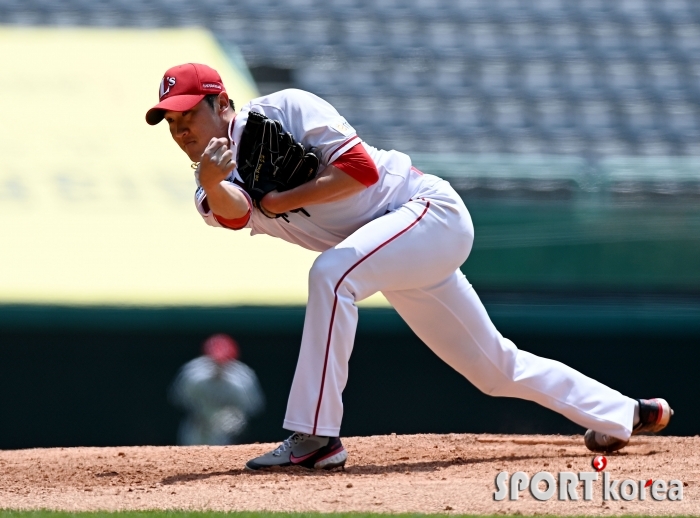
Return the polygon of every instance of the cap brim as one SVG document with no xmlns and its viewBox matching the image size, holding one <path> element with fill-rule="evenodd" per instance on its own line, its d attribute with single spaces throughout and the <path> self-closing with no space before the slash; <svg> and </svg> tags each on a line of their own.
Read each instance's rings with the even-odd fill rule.
<svg viewBox="0 0 700 518">
<path fill-rule="evenodd" d="M 166 111 L 175 111 L 180 112 L 192 109 L 197 104 L 205 97 L 205 94 L 198 94 L 196 95 L 182 95 L 170 97 L 162 101 L 148 111 L 146 115 L 146 120 L 149 125 L 156 125 L 163 119 Z"/>
</svg>

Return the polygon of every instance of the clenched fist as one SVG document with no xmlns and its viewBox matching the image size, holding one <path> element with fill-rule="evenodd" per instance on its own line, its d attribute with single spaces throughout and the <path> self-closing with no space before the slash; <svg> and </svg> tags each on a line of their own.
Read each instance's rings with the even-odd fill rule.
<svg viewBox="0 0 700 518">
<path fill-rule="evenodd" d="M 235 158 L 233 150 L 229 149 L 229 140 L 226 138 L 212 138 L 203 152 L 199 166 L 197 169 L 199 181 L 205 191 L 226 179 L 236 166 Z"/>
</svg>

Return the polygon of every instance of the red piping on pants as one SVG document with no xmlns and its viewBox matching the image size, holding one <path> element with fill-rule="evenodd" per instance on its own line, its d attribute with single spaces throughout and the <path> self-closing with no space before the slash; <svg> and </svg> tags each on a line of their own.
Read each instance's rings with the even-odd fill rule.
<svg viewBox="0 0 700 518">
<path fill-rule="evenodd" d="M 342 276 L 334 288 L 334 300 L 330 322 L 326 349 L 320 390 L 314 422 L 312 435 L 316 435 L 317 424 L 321 406 L 328 360 L 332 335 L 333 324 L 338 300 L 337 292 L 344 279 L 359 265 L 379 250 L 412 228 L 424 217 L 430 206 L 430 201 L 426 201 L 426 205 L 424 210 L 418 218 L 408 226 L 377 247 L 350 267 Z"/>
</svg>

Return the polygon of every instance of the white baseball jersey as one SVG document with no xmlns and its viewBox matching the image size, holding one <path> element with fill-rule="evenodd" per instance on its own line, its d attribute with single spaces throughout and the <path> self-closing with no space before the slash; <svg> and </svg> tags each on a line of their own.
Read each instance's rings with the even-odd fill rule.
<svg viewBox="0 0 700 518">
<path fill-rule="evenodd" d="M 282 218 L 270 219 L 256 209 L 252 209 L 251 217 L 245 228 L 251 229 L 251 235 L 267 234 L 315 251 L 323 251 L 337 244 L 368 222 L 403 204 L 414 196 L 422 183 L 440 180 L 435 177 L 422 174 L 413 167 L 409 155 L 395 151 L 382 151 L 363 143 L 365 149 L 372 159 L 379 173 L 379 180 L 357 195 L 337 202 L 305 207 L 310 217 L 300 213 L 288 213 L 287 221 Z M 311 93 L 295 89 L 288 89 L 252 100 L 241 109 L 229 129 L 229 137 L 234 145 L 239 143 L 250 111 L 256 111 L 281 122 L 283 128 L 307 149 L 316 147 L 321 159 L 319 173 L 343 154 L 362 141 L 346 120 L 327 102 Z M 198 211 L 208 225 L 221 226 L 211 212 L 203 207 L 204 192 L 201 188 L 197 190 L 196 201 Z M 241 179 L 236 168 L 230 178 Z"/>
<path fill-rule="evenodd" d="M 357 302 L 381 291 L 409 326 L 437 355 L 488 395 L 525 398 L 558 412 L 581 425 L 624 440 L 631 435 L 635 401 L 563 364 L 522 351 L 496 330 L 474 290 L 460 270 L 472 248 L 474 231 L 468 210 L 462 200 L 446 181 L 416 171 L 407 155 L 396 151 L 381 151 L 362 143 L 377 169 L 379 178 L 362 192 L 344 200 L 306 207 L 311 217 L 291 212 L 287 219 L 269 219 L 254 208 L 246 225 L 252 234 L 263 233 L 321 252 L 309 272 L 309 293 L 299 358 L 283 426 L 292 431 L 327 436 L 339 436 L 343 412 L 342 393 L 345 386 L 358 318 Z M 254 110 L 280 122 L 305 147 L 317 147 L 322 156 L 321 168 L 331 164 L 361 141 L 353 129 L 330 104 L 311 94 L 297 90 L 287 90 L 253 100 L 241 110 L 232 124 L 229 137 L 234 144 L 239 142 L 249 111 Z M 200 187 L 196 197 L 198 211 L 209 225 L 221 226 L 203 203 L 204 194 Z"/>
</svg>

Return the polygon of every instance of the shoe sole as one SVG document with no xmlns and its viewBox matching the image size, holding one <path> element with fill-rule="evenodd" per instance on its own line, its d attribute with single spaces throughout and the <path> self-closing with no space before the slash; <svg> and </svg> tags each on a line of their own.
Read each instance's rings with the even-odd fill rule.
<svg viewBox="0 0 700 518">
<path fill-rule="evenodd" d="M 661 398 L 654 398 L 649 400 L 657 403 L 661 410 L 655 423 L 647 424 L 633 431 L 631 435 L 646 434 L 652 434 L 660 432 L 667 427 L 674 412 L 666 400 Z M 610 453 L 624 448 L 630 442 L 621 440 L 605 445 L 601 445 L 596 442 L 595 437 L 596 432 L 589 429 L 584 436 L 584 442 L 586 447 L 593 452 L 604 453 Z"/>
<path fill-rule="evenodd" d="M 328 456 L 324 458 L 318 460 L 314 465 L 314 469 L 322 469 L 327 470 L 339 467 L 343 467 L 345 464 L 348 456 L 347 451 L 343 448 L 342 450 L 337 452 L 333 452 Z"/>
<path fill-rule="evenodd" d="M 584 438 L 584 444 L 589 450 L 598 453 L 611 453 L 619 450 L 628 445 L 629 441 L 618 439 L 614 442 L 604 445 L 600 445 L 595 439 L 596 432 L 590 429 L 586 431 Z"/>
<path fill-rule="evenodd" d="M 297 464 L 290 462 L 272 465 L 260 465 L 251 460 L 245 465 L 245 469 L 249 471 L 256 471 L 274 468 L 282 468 L 298 466 L 308 469 L 319 469 L 328 470 L 344 466 L 348 457 L 347 451 L 343 448 L 338 451 L 337 449 L 320 459 L 316 460 L 313 466 L 303 463 L 299 463 Z"/>
</svg>

